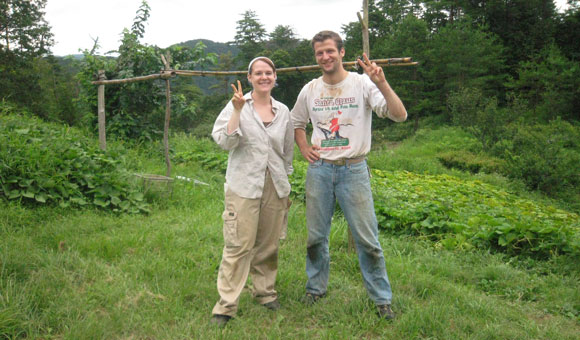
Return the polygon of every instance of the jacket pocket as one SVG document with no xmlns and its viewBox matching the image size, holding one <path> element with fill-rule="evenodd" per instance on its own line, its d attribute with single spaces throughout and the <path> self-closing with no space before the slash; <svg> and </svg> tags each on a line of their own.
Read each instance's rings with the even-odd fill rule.
<svg viewBox="0 0 580 340">
<path fill-rule="evenodd" d="M 222 215 L 223 223 L 223 232 L 224 242 L 226 247 L 239 247 L 240 245 L 238 235 L 237 220 L 238 216 L 235 211 L 225 210 Z"/>
</svg>

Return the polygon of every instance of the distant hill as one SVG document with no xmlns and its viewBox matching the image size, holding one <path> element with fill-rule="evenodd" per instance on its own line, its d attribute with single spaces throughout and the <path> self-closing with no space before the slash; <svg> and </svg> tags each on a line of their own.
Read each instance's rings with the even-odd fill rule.
<svg viewBox="0 0 580 340">
<path fill-rule="evenodd" d="M 204 39 L 196 39 L 176 44 L 175 45 L 188 47 L 192 48 L 196 46 L 197 43 L 201 41 L 206 46 L 205 53 L 215 53 L 219 55 L 224 54 L 231 52 L 232 56 L 237 56 L 241 50 L 235 46 L 227 43 L 215 42 L 210 40 Z M 205 94 L 212 94 L 215 90 L 209 88 L 217 83 L 220 81 L 214 77 L 193 77 L 196 85 L 202 89 Z"/>
</svg>

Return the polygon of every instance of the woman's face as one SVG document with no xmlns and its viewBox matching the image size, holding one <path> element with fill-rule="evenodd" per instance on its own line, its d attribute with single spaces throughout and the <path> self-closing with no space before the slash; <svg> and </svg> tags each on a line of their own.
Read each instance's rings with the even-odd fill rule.
<svg viewBox="0 0 580 340">
<path fill-rule="evenodd" d="M 276 78 L 276 74 L 270 65 L 265 62 L 261 60 L 256 60 L 252 65 L 251 70 L 251 74 L 248 74 L 248 80 L 252 85 L 254 91 L 261 92 L 270 92 L 275 85 Z"/>
</svg>

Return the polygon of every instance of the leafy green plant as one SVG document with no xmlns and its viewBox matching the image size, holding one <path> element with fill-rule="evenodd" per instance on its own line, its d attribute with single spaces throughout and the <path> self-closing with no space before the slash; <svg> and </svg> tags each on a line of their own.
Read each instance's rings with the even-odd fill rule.
<svg viewBox="0 0 580 340">
<path fill-rule="evenodd" d="M 294 170 L 291 176 L 289 176 L 289 180 L 291 185 L 291 194 L 293 198 L 298 200 L 305 201 L 305 187 L 306 175 L 308 167 L 308 162 L 294 160 L 293 165 Z"/>
<path fill-rule="evenodd" d="M 122 165 L 123 154 L 121 150 L 112 150 L 105 152 L 99 150 L 95 142 L 84 137 L 81 131 L 59 125 L 44 123 L 38 119 L 15 114 L 0 116 L 0 145 L 4 146 L 0 150 L 0 197 L 31 204 L 58 204 L 62 207 L 77 206 L 93 206 L 112 210 L 116 212 L 138 213 L 148 211 L 147 204 L 143 202 L 143 194 L 130 182 L 131 175 Z"/>
<path fill-rule="evenodd" d="M 541 257 L 546 257 L 556 254 L 569 254 L 580 257 L 580 219 L 578 215 L 518 197 L 507 192 L 479 181 L 467 181 L 446 175 L 421 175 L 408 172 L 392 172 L 373 170 L 372 185 L 375 197 L 375 207 L 380 226 L 392 232 L 418 235 L 435 241 L 443 247 L 470 249 L 475 247 L 500 251 L 510 254 L 524 254 Z"/>
</svg>

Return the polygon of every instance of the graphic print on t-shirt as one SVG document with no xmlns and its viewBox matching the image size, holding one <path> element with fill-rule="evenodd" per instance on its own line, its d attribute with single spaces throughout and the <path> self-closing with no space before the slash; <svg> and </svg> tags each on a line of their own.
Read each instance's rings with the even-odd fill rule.
<svg viewBox="0 0 580 340">
<path fill-rule="evenodd" d="M 342 149 L 349 149 L 349 138 L 341 132 L 341 126 L 352 126 L 351 119 L 343 116 L 344 110 L 359 107 L 352 104 L 356 101 L 354 97 L 346 98 L 329 98 L 314 99 L 314 111 L 321 111 L 322 114 L 327 113 L 326 117 L 320 120 L 316 124 L 316 128 L 320 130 L 323 133 L 324 137 L 320 145 L 322 149 L 331 150 L 339 148 Z"/>
</svg>

